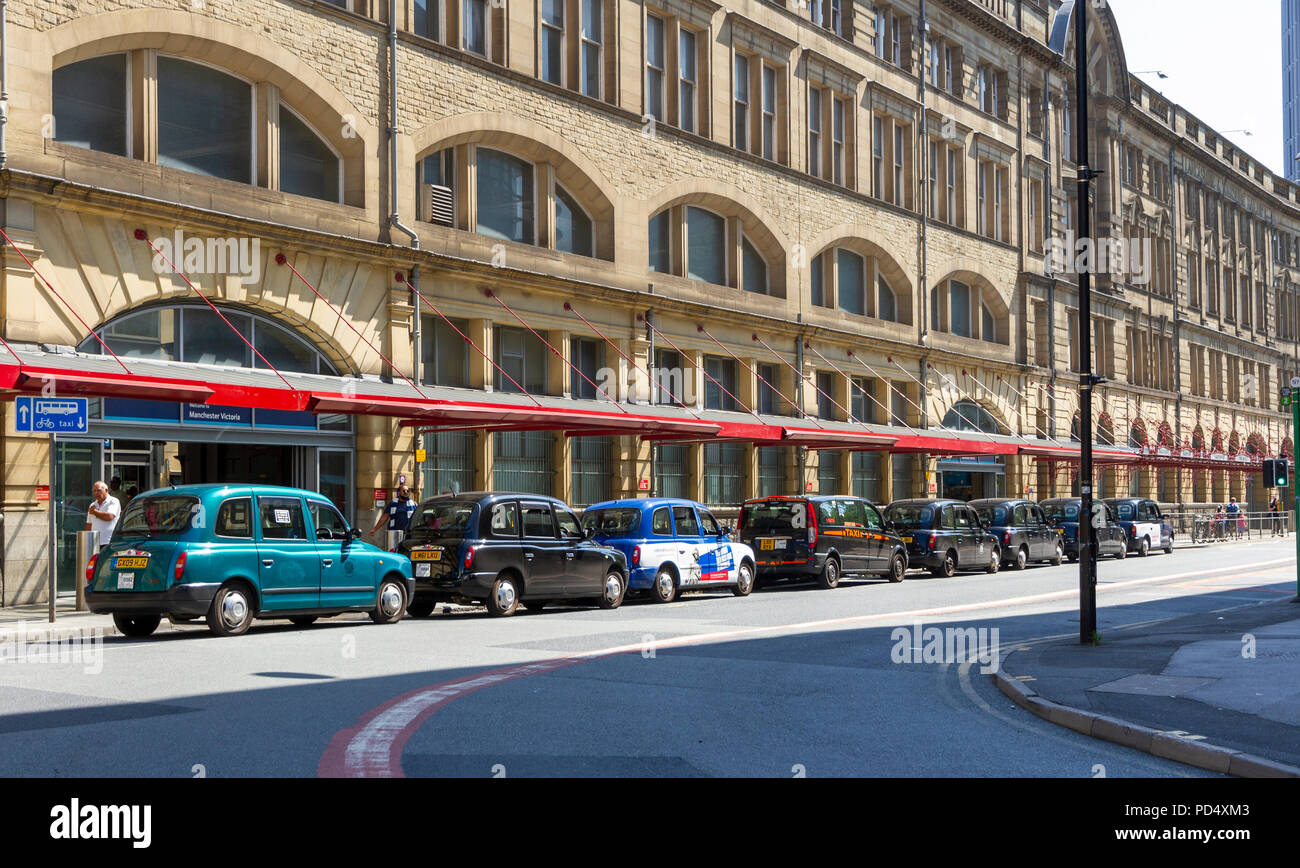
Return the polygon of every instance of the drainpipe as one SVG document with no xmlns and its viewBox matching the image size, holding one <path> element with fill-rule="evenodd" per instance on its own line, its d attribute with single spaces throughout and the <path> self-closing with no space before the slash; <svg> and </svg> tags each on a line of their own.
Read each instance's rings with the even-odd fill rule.
<svg viewBox="0 0 1300 868">
<path fill-rule="evenodd" d="M 0 169 L 7 168 L 6 132 L 8 116 L 7 63 L 7 0 L 0 0 Z"/>
<path fill-rule="evenodd" d="M 402 223 L 400 219 L 398 203 L 399 176 L 398 165 L 397 83 L 397 0 L 389 0 L 388 42 L 390 63 L 389 76 L 389 127 L 390 225 L 410 238 L 410 246 L 414 251 L 419 251 L 419 238 L 416 232 Z M 422 346 L 421 323 L 422 304 L 418 292 L 413 292 L 414 314 L 414 334 L 415 350 L 413 354 L 413 382 L 421 382 L 421 362 Z M 419 286 L 418 263 L 410 268 L 410 282 L 417 291 Z"/>
</svg>

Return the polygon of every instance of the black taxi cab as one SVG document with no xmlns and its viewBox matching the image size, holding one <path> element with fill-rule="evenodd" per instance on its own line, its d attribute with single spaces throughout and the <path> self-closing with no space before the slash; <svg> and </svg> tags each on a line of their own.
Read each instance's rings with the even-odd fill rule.
<svg viewBox="0 0 1300 868">
<path fill-rule="evenodd" d="M 885 511 L 885 520 L 906 544 L 910 565 L 927 568 L 935 577 L 950 577 L 958 571 L 984 571 L 997 574 L 1001 564 L 1001 547 L 997 538 L 988 532 L 975 509 L 962 501 L 943 499 L 911 499 L 892 502 Z"/>
<path fill-rule="evenodd" d="M 1048 520 L 1061 536 L 1067 558 L 1072 562 L 1079 560 L 1079 531 L 1081 504 L 1081 498 L 1056 498 L 1042 501 L 1040 505 Z M 1103 500 L 1093 500 L 1094 509 L 1101 509 L 1106 519 L 1097 526 L 1093 523 L 1092 532 L 1098 555 L 1124 559 L 1127 555 L 1127 541 L 1125 531 L 1116 522 L 1114 510 Z"/>
<path fill-rule="evenodd" d="M 843 576 L 880 576 L 892 582 L 902 582 L 909 566 L 906 547 L 896 534 L 889 531 L 878 507 L 866 499 L 848 496 L 774 496 L 746 501 L 741 508 L 738 531 L 741 541 L 753 548 L 759 579 L 812 577 L 821 588 L 835 588 Z"/>
<path fill-rule="evenodd" d="M 1038 504 L 1029 500 L 1010 498 L 991 498 L 972 501 L 968 503 L 988 526 L 988 531 L 999 539 L 1002 553 L 1003 565 L 1019 570 L 1024 570 L 1029 563 L 1046 561 L 1059 566 L 1065 554 L 1065 547 L 1059 532 L 1050 525 Z"/>
</svg>

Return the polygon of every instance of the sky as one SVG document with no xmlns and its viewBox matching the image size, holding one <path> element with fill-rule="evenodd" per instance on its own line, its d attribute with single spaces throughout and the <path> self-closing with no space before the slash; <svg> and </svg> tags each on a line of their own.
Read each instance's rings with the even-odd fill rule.
<svg viewBox="0 0 1300 868">
<path fill-rule="evenodd" d="M 1141 80 L 1221 133 L 1246 128 L 1252 135 L 1237 133 L 1224 135 L 1276 173 L 1284 175 L 1281 40 L 1281 0 L 1110 0 L 1131 72 L 1158 70 L 1169 76 L 1163 80 L 1153 74 L 1139 75 Z"/>
</svg>

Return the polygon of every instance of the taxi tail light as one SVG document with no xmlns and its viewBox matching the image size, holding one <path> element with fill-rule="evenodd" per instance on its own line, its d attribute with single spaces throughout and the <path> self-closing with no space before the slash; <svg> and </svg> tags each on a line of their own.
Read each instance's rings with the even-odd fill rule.
<svg viewBox="0 0 1300 868">
<path fill-rule="evenodd" d="M 1130 526 L 1130 535 L 1135 538 L 1136 536 L 1136 526 L 1135 524 Z"/>
<path fill-rule="evenodd" d="M 93 577 L 98 557 L 98 553 L 92 555 L 86 568 L 85 575 L 86 581 L 88 584 L 93 582 Z"/>
<path fill-rule="evenodd" d="M 477 548 L 473 546 L 469 546 L 466 551 L 463 563 L 465 569 L 468 569 L 472 567 Z"/>
<path fill-rule="evenodd" d="M 187 553 L 183 550 L 179 555 L 174 570 L 174 578 L 176 582 L 180 582 L 182 580 L 187 560 Z"/>
<path fill-rule="evenodd" d="M 928 547 L 932 552 L 935 548 L 936 542 L 936 538 L 934 534 L 931 534 L 928 538 Z"/>
<path fill-rule="evenodd" d="M 639 566 L 641 558 L 641 548 L 639 545 L 634 548 L 632 555 L 632 566 Z"/>
<path fill-rule="evenodd" d="M 818 532 L 816 514 L 813 504 L 810 502 L 806 504 L 808 520 L 808 530 L 807 535 L 809 545 L 815 545 Z"/>
<path fill-rule="evenodd" d="M 1011 536 L 1009 530 L 1004 531 L 1003 541 L 1005 545 L 1009 546 L 1011 543 Z"/>
</svg>

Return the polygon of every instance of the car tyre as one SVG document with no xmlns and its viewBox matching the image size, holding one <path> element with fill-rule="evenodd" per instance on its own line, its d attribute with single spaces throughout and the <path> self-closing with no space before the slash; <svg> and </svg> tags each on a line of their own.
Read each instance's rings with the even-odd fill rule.
<svg viewBox="0 0 1300 868">
<path fill-rule="evenodd" d="M 616 570 L 611 570 L 605 578 L 599 603 L 601 609 L 615 609 L 620 605 L 626 595 L 627 583 L 621 573 Z"/>
<path fill-rule="evenodd" d="M 407 614 L 415 618 L 425 618 L 430 617 L 436 608 L 436 602 L 427 600 L 412 600 L 407 607 Z"/>
<path fill-rule="evenodd" d="M 1078 553 L 1068 553 L 1067 558 L 1068 562 L 1073 564 L 1077 562 L 1079 558 Z"/>
<path fill-rule="evenodd" d="M 1055 548 L 1055 553 L 1049 562 L 1054 566 L 1061 566 L 1064 556 L 1063 544 L 1058 541 Z"/>
<path fill-rule="evenodd" d="M 1012 564 L 1013 569 L 1018 570 L 1023 570 L 1027 568 L 1028 562 L 1028 553 L 1026 548 L 1022 546 L 1018 548 L 1015 554 L 1015 558 Z"/>
<path fill-rule="evenodd" d="M 1145 557 L 1149 554 L 1150 545 L 1149 538 L 1144 536 L 1139 542 L 1138 553 L 1139 557 Z"/>
<path fill-rule="evenodd" d="M 1121 545 L 1119 550 L 1115 557 L 1121 560 L 1126 559 L 1128 554 L 1127 543 Z"/>
<path fill-rule="evenodd" d="M 1173 552 L 1172 540 L 1169 545 L 1166 546 L 1162 549 L 1165 554 L 1172 554 Z"/>
<path fill-rule="evenodd" d="M 904 580 L 907 566 L 903 555 L 899 554 L 895 554 L 891 560 L 890 565 L 890 571 L 883 576 L 888 579 L 891 583 L 899 583 Z"/>
<path fill-rule="evenodd" d="M 497 576 L 495 580 L 485 603 L 489 614 L 495 617 L 504 617 L 512 615 L 517 609 L 520 602 L 517 580 L 511 575 L 506 572 Z"/>
<path fill-rule="evenodd" d="M 161 615 L 130 615 L 122 613 L 115 613 L 112 620 L 121 634 L 134 638 L 142 638 L 151 635 L 157 628 L 161 621 Z"/>
<path fill-rule="evenodd" d="M 832 557 L 827 559 L 821 572 L 817 578 L 817 585 L 822 589 L 833 589 L 838 586 L 840 578 L 840 566 L 839 562 L 836 558 Z"/>
<path fill-rule="evenodd" d="M 746 561 L 740 564 L 738 568 L 738 580 L 736 585 L 732 589 L 733 595 L 740 597 L 749 596 L 755 585 L 755 578 L 753 566 Z"/>
<path fill-rule="evenodd" d="M 537 613 L 542 612 L 550 601 L 546 600 L 527 600 L 523 602 L 524 608 L 530 612 Z"/>
<path fill-rule="evenodd" d="M 945 554 L 944 560 L 940 566 L 932 569 L 931 572 L 934 577 L 949 578 L 954 576 L 956 572 L 956 554 L 950 551 Z"/>
<path fill-rule="evenodd" d="M 254 618 L 254 613 L 248 591 L 242 584 L 223 585 L 215 595 L 206 616 L 206 620 L 210 631 L 217 635 L 225 637 L 241 635 L 248 631 Z"/>
<path fill-rule="evenodd" d="M 294 616 L 289 619 L 294 626 L 305 627 L 312 625 L 317 620 L 319 616 L 313 615 L 305 615 L 301 616 Z"/>
<path fill-rule="evenodd" d="M 374 609 L 370 613 L 370 619 L 377 624 L 393 624 L 401 620 L 406 610 L 406 588 L 404 583 L 390 576 L 382 581 L 379 588 Z"/>
<path fill-rule="evenodd" d="M 1001 555 L 999 550 L 995 547 L 992 552 L 990 561 L 988 566 L 985 571 L 990 574 L 995 574 L 999 572 L 1001 564 Z"/>
<path fill-rule="evenodd" d="M 676 578 L 672 570 L 666 567 L 661 567 L 655 577 L 651 590 L 651 596 L 654 601 L 660 603 L 671 603 L 678 597 L 678 588 Z"/>
</svg>

